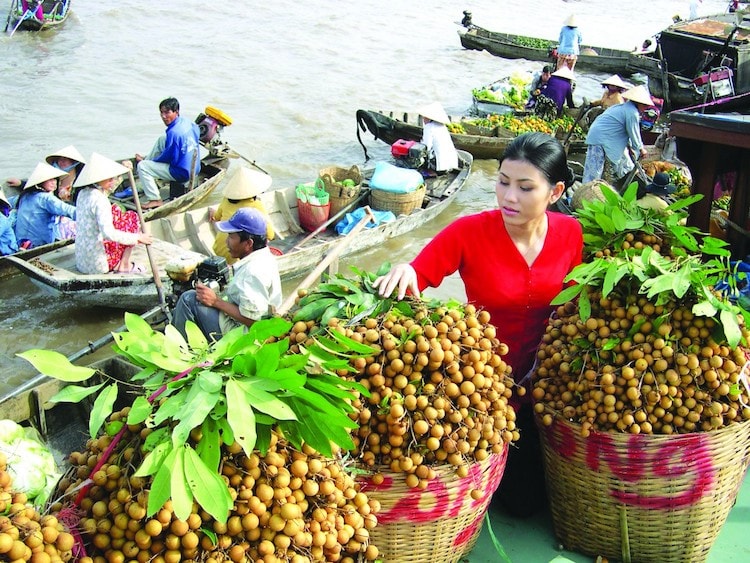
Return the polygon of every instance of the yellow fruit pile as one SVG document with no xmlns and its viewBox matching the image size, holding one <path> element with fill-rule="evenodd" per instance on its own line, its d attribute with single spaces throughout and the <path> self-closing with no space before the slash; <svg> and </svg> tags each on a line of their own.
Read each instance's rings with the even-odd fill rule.
<svg viewBox="0 0 750 563">
<path fill-rule="evenodd" d="M 297 451 L 273 434 L 267 453 L 246 456 L 238 443 L 222 447 L 221 475 L 229 487 L 234 506 L 225 524 L 215 520 L 195 503 L 189 517 L 184 520 L 175 517 L 171 499 L 153 515 L 147 516 L 148 496 L 153 482 L 133 474 L 143 458 L 142 446 L 152 430 L 138 426 L 128 427 L 123 438 L 98 471 L 90 473 L 113 439 L 107 435 L 88 441 L 86 451 L 71 453 L 72 472 L 58 485 L 68 502 L 75 498 L 85 479 L 90 478 L 94 483 L 79 503 L 82 513 L 80 528 L 90 556 L 80 559 L 81 563 L 108 563 L 129 561 L 167 563 L 199 559 L 208 563 L 231 561 L 235 563 L 265 562 L 374 561 L 380 552 L 369 540 L 369 531 L 376 527 L 379 504 L 359 491 L 354 481 L 338 461 L 322 457 L 311 450 Z M 127 408 L 112 415 L 111 421 L 125 421 Z M 192 431 L 192 441 L 200 443 L 200 432 Z"/>
<path fill-rule="evenodd" d="M 40 515 L 27 501 L 26 493 L 13 492 L 11 475 L 7 471 L 5 454 L 0 453 L 0 561 L 43 563 L 58 563 L 71 560 L 74 538 L 63 524 L 54 515 Z"/>
</svg>

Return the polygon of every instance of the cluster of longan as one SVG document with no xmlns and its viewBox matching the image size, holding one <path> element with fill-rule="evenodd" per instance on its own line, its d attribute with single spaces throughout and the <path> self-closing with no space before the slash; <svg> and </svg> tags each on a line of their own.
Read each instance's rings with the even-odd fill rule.
<svg viewBox="0 0 750 563">
<path fill-rule="evenodd" d="M 712 430 L 732 423 L 750 419 L 750 395 L 741 380 L 747 357 L 744 347 L 731 348 L 714 340 L 718 326 L 713 318 L 694 315 L 689 305 L 672 302 L 656 305 L 643 296 L 604 297 L 599 292 L 589 295 L 592 305 L 591 316 L 585 321 L 581 321 L 576 304 L 570 303 L 559 307 L 548 326 L 539 349 L 532 393 L 536 410 L 545 424 L 552 424 L 552 413 L 559 413 L 567 419 L 581 424 L 581 431 L 586 436 L 591 429 L 652 434 L 670 434 Z M 750 341 L 750 332 L 742 327 L 744 342 Z"/>
<path fill-rule="evenodd" d="M 333 319 L 328 326 L 359 342 L 369 344 L 373 350 L 372 356 L 353 359 L 354 378 L 372 393 L 369 398 L 362 397 L 355 402 L 356 413 L 351 416 L 360 424 L 353 437 L 356 447 L 353 453 L 366 467 L 404 473 L 408 486 L 425 488 L 430 478 L 434 478 L 436 465 L 453 464 L 460 475 L 467 472 L 467 462 L 482 461 L 493 453 L 500 453 L 507 443 L 519 438 L 514 411 L 508 402 L 513 393 L 510 369 L 502 359 L 508 348 L 496 338 L 496 330 L 489 322 L 489 314 L 470 305 L 460 308 L 439 307 L 432 309 L 423 304 L 412 316 L 406 316 L 395 309 L 383 316 L 367 318 L 353 325 Z M 291 337 L 294 342 L 305 342 L 313 326 L 300 321 L 292 329 Z M 352 376 L 343 370 L 341 376 Z"/>
<path fill-rule="evenodd" d="M 234 505 L 226 522 L 217 521 L 194 502 L 191 514 L 184 520 L 174 515 L 171 499 L 155 514 L 147 516 L 148 492 L 152 480 L 133 476 L 142 458 L 141 444 L 151 430 L 132 425 L 100 469 L 90 474 L 113 438 L 105 435 L 88 442 L 86 451 L 71 453 L 72 477 L 60 483 L 68 497 L 74 497 L 88 476 L 93 483 L 79 503 L 83 514 L 79 526 L 86 541 L 89 556 L 81 559 L 81 563 L 123 563 L 127 561 L 162 563 L 197 560 L 209 563 L 262 561 L 266 563 L 375 560 L 379 550 L 369 542 L 369 532 L 377 523 L 378 503 L 359 492 L 356 484 L 338 461 L 320 456 L 311 450 L 295 451 L 274 434 L 266 456 L 255 453 L 248 457 L 237 443 L 222 447 L 221 473 L 228 486 Z M 125 420 L 128 408 L 112 415 L 112 420 Z M 200 440 L 200 432 L 193 432 L 192 439 Z"/>
<path fill-rule="evenodd" d="M 74 539 L 65 526 L 53 515 L 42 515 L 27 502 L 27 494 L 13 490 L 12 478 L 7 469 L 7 459 L 4 453 L 0 453 L 0 560 L 15 563 L 29 562 L 34 563 L 60 563 L 71 559 Z"/>
</svg>

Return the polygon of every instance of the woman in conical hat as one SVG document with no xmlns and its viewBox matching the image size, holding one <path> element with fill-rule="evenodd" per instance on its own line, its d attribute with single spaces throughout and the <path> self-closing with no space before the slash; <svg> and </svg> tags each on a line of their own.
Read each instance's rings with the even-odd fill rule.
<svg viewBox="0 0 750 563">
<path fill-rule="evenodd" d="M 218 207 L 215 211 L 210 211 L 210 217 L 211 221 L 227 220 L 233 216 L 235 212 L 241 208 L 250 207 L 257 209 L 266 217 L 267 231 L 267 239 L 272 240 L 275 235 L 273 228 L 268 218 L 268 214 L 258 196 L 269 189 L 272 183 L 272 178 L 267 174 L 240 165 L 235 171 L 227 182 L 223 192 L 223 198 Z M 231 256 L 226 245 L 227 233 L 217 232 L 213 246 L 214 253 L 225 258 L 228 264 L 234 263 L 237 259 Z"/>
<path fill-rule="evenodd" d="M 61 216 L 76 219 L 76 207 L 62 201 L 54 195 L 57 185 L 57 179 L 66 173 L 44 162 L 39 162 L 27 180 L 17 203 L 17 216 L 15 230 L 16 237 L 20 244 L 28 240 L 27 244 L 34 247 L 53 242 L 55 238 L 55 224 L 56 218 Z"/>
<path fill-rule="evenodd" d="M 135 244 L 150 244 L 153 237 L 139 231 L 138 217 L 133 211 L 122 213 L 119 207 L 109 202 L 108 196 L 116 187 L 118 178 L 129 171 L 127 167 L 97 153 L 93 153 L 74 183 L 74 188 L 81 188 L 77 200 L 77 230 L 75 250 L 76 268 L 83 273 L 90 274 L 111 272 L 126 273 L 139 273 L 145 271 L 142 266 L 134 264 L 130 259 L 132 248 Z"/>
<path fill-rule="evenodd" d="M 419 112 L 424 121 L 422 141 L 428 151 L 429 166 L 438 173 L 443 173 L 458 168 L 458 156 L 451 137 L 446 125 L 450 120 L 442 105 L 437 101 L 421 108 Z"/>
<path fill-rule="evenodd" d="M 601 99 L 591 102 L 591 105 L 595 107 L 600 107 L 605 110 L 614 105 L 620 104 L 625 102 L 625 100 L 622 96 L 622 93 L 628 89 L 629 87 L 619 76 L 615 74 L 601 82 L 604 89 Z"/>
<path fill-rule="evenodd" d="M 557 51 L 557 69 L 567 66 L 570 70 L 574 69 L 582 42 L 582 35 L 579 29 L 575 15 L 570 15 L 564 22 L 559 35 Z"/>
<path fill-rule="evenodd" d="M 72 198 L 72 186 L 76 178 L 86 163 L 85 159 L 73 145 L 69 145 L 47 155 L 45 159 L 47 163 L 67 173 L 67 174 L 59 179 L 57 192 L 57 196 L 64 201 L 70 201 Z"/>
</svg>

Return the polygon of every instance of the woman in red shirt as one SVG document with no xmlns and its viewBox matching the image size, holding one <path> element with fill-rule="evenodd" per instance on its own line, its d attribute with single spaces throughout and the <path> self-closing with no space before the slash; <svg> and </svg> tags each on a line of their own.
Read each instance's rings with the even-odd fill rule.
<svg viewBox="0 0 750 563">
<path fill-rule="evenodd" d="M 390 272 L 376 281 L 382 296 L 389 296 L 396 288 L 400 299 L 409 291 L 417 296 L 425 287 L 438 287 L 444 278 L 458 271 L 465 286 L 468 301 L 489 312 L 499 339 L 510 347 L 504 360 L 511 366 L 515 382 L 528 387 L 537 348 L 552 310 L 550 302 L 564 287 L 563 278 L 581 262 L 583 243 L 581 226 L 575 218 L 548 210 L 574 180 L 562 145 L 551 136 L 541 133 L 528 133 L 517 138 L 509 145 L 501 158 L 496 193 L 499 208 L 460 218 L 440 232 L 411 263 L 395 265 Z M 517 449 L 512 449 L 505 473 L 496 497 L 509 512 L 520 515 L 532 514 L 546 502 L 542 459 L 529 394 L 516 398 L 517 422 L 522 435 Z"/>
</svg>

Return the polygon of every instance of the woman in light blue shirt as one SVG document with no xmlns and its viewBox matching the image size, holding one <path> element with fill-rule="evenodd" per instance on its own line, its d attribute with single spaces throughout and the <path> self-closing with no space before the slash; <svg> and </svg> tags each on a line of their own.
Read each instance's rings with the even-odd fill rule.
<svg viewBox="0 0 750 563">
<path fill-rule="evenodd" d="M 574 69 L 580 50 L 580 46 L 582 42 L 582 35 L 578 28 L 575 15 L 571 15 L 566 19 L 560 32 L 557 51 L 557 70 L 566 65 L 571 71 Z"/>
</svg>

